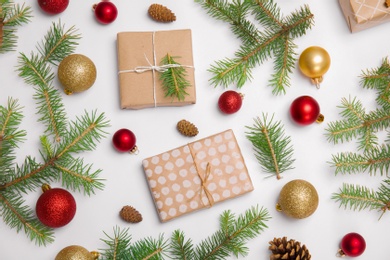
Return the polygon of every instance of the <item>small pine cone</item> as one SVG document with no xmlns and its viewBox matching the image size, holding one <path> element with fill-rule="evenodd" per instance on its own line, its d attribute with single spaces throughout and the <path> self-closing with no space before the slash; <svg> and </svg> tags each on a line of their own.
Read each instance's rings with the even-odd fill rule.
<svg viewBox="0 0 390 260">
<path fill-rule="evenodd" d="M 270 260 L 310 260 L 311 256 L 308 250 L 304 244 L 301 248 L 300 242 L 290 239 L 288 242 L 286 237 L 282 237 L 284 238 L 275 238 L 271 241 L 269 242 L 270 246 L 269 245 L 269 250 L 271 250 L 272 254 L 270 257 Z"/>
<path fill-rule="evenodd" d="M 195 136 L 199 133 L 197 128 L 195 125 L 188 121 L 183 119 L 184 120 L 180 120 L 177 124 L 177 128 L 179 132 L 185 136 L 191 137 Z"/>
<path fill-rule="evenodd" d="M 390 0 L 386 0 L 385 3 L 386 8 L 389 8 L 390 6 Z"/>
<path fill-rule="evenodd" d="M 138 223 L 142 221 L 142 216 L 134 207 L 130 206 L 125 206 L 121 209 L 120 214 L 121 218 L 126 221 L 130 223 Z"/>
<path fill-rule="evenodd" d="M 176 21 L 176 17 L 174 13 L 168 8 L 162 5 L 158 4 L 153 4 L 149 7 L 148 12 L 150 16 L 150 17 L 156 21 L 161 22 L 171 22 Z"/>
</svg>

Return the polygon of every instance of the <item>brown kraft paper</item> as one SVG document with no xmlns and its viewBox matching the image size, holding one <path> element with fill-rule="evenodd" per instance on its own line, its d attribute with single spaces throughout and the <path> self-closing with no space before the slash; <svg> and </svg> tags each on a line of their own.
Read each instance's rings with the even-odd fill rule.
<svg viewBox="0 0 390 260">
<path fill-rule="evenodd" d="M 239 147 L 233 132 L 231 129 L 199 140 L 163 153 L 143 160 L 142 163 L 148 184 L 161 222 L 165 222 L 183 215 L 202 209 L 211 207 L 215 204 L 244 194 L 253 190 L 254 188 Z"/>
<path fill-rule="evenodd" d="M 121 32 L 117 34 L 118 69 L 119 73 L 120 99 L 120 105 L 122 109 L 139 109 L 158 106 L 182 106 L 196 103 L 196 97 L 194 71 L 192 48 L 192 38 L 190 29 L 163 31 L 147 32 Z M 168 54 L 175 57 L 177 62 L 186 67 L 187 79 L 192 85 L 186 89 L 187 94 L 184 99 L 179 101 L 178 98 L 166 97 L 159 78 L 159 72 L 151 67 L 160 65 L 161 59 Z"/>
<path fill-rule="evenodd" d="M 390 8 L 387 8 L 385 4 L 385 0 L 339 0 L 340 5 L 343 13 L 347 22 L 349 28 L 352 33 L 367 29 L 380 24 L 390 21 Z"/>
</svg>

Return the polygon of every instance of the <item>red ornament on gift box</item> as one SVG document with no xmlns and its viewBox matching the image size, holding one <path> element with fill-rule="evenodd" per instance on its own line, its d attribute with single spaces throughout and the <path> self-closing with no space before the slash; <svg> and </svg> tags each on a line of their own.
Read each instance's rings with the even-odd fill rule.
<svg viewBox="0 0 390 260">
<path fill-rule="evenodd" d="M 323 121 L 324 120 L 324 116 L 320 113 L 320 107 L 317 101 L 313 98 L 309 96 L 303 96 L 299 97 L 293 101 L 290 107 L 290 115 L 294 122 L 301 125 L 309 125 L 313 123 L 313 122 L 317 122 L 319 123 Z"/>
<path fill-rule="evenodd" d="M 226 114 L 231 114 L 235 113 L 241 108 L 242 104 L 243 96 L 242 94 L 235 91 L 230 90 L 225 92 L 219 97 L 218 104 L 220 111 Z"/>
<path fill-rule="evenodd" d="M 136 138 L 133 132 L 128 129 L 123 128 L 123 129 L 118 130 L 113 136 L 113 137 L 112 141 L 114 146 L 117 150 L 121 152 L 126 152 L 135 153 L 139 150 L 138 149 L 136 145 Z"/>
<path fill-rule="evenodd" d="M 44 184 L 42 187 L 43 194 L 38 198 L 36 205 L 36 213 L 39 220 L 45 225 L 52 228 L 56 228 L 64 226 L 68 224 L 72 220 L 75 215 L 76 211 L 76 203 L 74 198 L 71 193 L 63 189 L 59 188 L 51 188 L 48 184 Z"/>
<path fill-rule="evenodd" d="M 41 9 L 45 12 L 49 14 L 58 14 L 64 11 L 67 7 L 69 3 L 69 0 L 38 0 L 38 3 Z"/>
<path fill-rule="evenodd" d="M 117 17 L 118 11 L 115 5 L 111 2 L 105 1 L 100 2 L 100 3 L 93 5 L 93 9 L 95 14 L 96 19 L 101 23 L 104 24 L 108 24 L 114 22 Z"/>
<path fill-rule="evenodd" d="M 360 234 L 352 232 L 347 234 L 343 237 L 341 242 L 340 244 L 340 248 L 338 252 L 338 255 L 342 257 L 345 256 L 355 257 L 360 256 L 364 252 L 366 247 L 366 243 L 364 239 Z"/>
</svg>

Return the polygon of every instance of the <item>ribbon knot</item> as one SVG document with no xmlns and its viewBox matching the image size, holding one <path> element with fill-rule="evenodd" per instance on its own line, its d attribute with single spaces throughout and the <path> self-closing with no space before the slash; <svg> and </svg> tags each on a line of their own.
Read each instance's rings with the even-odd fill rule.
<svg viewBox="0 0 390 260">
<path fill-rule="evenodd" d="M 202 193 L 204 192 L 207 198 L 209 203 L 209 207 L 212 207 L 214 204 L 214 200 L 211 193 L 208 189 L 206 185 L 209 177 L 210 177 L 211 173 L 211 167 L 209 162 L 208 162 L 206 167 L 206 171 L 204 177 L 198 172 L 199 177 L 201 181 L 200 191 L 200 195 L 202 198 Z"/>
</svg>

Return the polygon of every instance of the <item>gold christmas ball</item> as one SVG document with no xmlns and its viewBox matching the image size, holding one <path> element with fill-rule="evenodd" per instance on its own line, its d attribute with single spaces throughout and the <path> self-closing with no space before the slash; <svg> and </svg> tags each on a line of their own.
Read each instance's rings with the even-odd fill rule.
<svg viewBox="0 0 390 260">
<path fill-rule="evenodd" d="M 60 63 L 58 67 L 58 78 L 63 87 L 66 94 L 71 94 L 75 92 L 81 92 L 86 90 L 90 88 L 94 83 L 97 75 L 97 71 L 95 66 L 91 59 L 83 55 L 79 54 L 71 54 L 63 59 Z"/>
<path fill-rule="evenodd" d="M 99 253 L 94 251 L 93 252 L 89 252 L 88 250 L 81 246 L 76 245 L 72 245 L 62 249 L 57 255 L 55 259 L 56 260 L 94 260 L 98 259 L 99 255 Z"/>
<path fill-rule="evenodd" d="M 330 66 L 331 62 L 330 56 L 326 50 L 321 47 L 317 46 L 311 46 L 304 50 L 300 55 L 298 64 L 301 71 L 304 75 L 312 79 L 313 83 L 318 87 L 320 82 L 322 82 L 323 78 L 322 76 L 327 72 Z"/>
<path fill-rule="evenodd" d="M 317 208 L 319 203 L 319 199 L 318 194 L 316 190 L 312 184 L 304 180 L 298 180 L 300 179 L 291 181 L 284 185 L 284 186 L 280 192 L 278 202 L 276 206 L 277 210 L 282 212 L 286 215 L 290 217 L 298 219 L 302 219 L 308 217 L 314 213 Z"/>
</svg>

